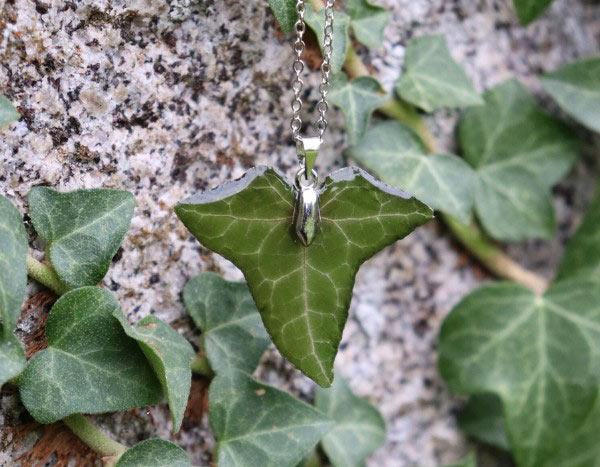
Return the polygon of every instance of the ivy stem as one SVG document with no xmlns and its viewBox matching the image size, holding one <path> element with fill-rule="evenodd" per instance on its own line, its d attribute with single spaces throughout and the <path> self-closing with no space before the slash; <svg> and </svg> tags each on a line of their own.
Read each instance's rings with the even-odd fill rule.
<svg viewBox="0 0 600 467">
<path fill-rule="evenodd" d="M 210 378 L 214 376 L 214 373 L 212 369 L 204 352 L 199 352 L 193 359 L 191 363 L 191 371 L 202 376 Z"/>
<path fill-rule="evenodd" d="M 537 294 L 542 294 L 548 287 L 549 281 L 533 272 L 524 268 L 508 256 L 493 242 L 486 236 L 476 224 L 464 225 L 446 214 L 442 216 L 452 233 L 487 269 L 498 277 L 514 281 L 528 288 Z M 398 120 L 415 132 L 421 139 L 428 153 L 438 152 L 436 139 L 427 127 L 415 107 L 403 100 L 392 97 L 377 110 L 381 113 L 392 119 Z M 371 76 L 371 72 L 350 44 L 344 64 L 345 71 L 351 79 L 362 76 Z M 310 0 L 310 4 L 317 12 L 324 8 L 323 0 Z"/>
<path fill-rule="evenodd" d="M 103 457 L 104 462 L 108 465 L 115 465 L 117 460 L 128 448 L 128 447 L 111 439 L 103 433 L 84 416 L 80 414 L 76 414 L 64 418 L 63 421 L 70 429 L 75 434 L 87 445 Z"/>
<path fill-rule="evenodd" d="M 27 274 L 33 279 L 51 290 L 60 296 L 68 290 L 66 286 L 61 282 L 53 268 L 39 261 L 32 256 L 28 254 L 26 258 L 26 262 Z"/>
</svg>

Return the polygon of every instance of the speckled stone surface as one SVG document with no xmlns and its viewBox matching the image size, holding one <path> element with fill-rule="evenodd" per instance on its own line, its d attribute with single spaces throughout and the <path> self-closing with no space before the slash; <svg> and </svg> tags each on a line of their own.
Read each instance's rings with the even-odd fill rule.
<svg viewBox="0 0 600 467">
<path fill-rule="evenodd" d="M 0 190 L 26 214 L 28 190 L 41 183 L 63 190 L 100 186 L 128 189 L 135 194 L 137 205 L 131 229 L 104 283 L 118 298 L 132 323 L 152 312 L 169 323 L 185 317 L 180 295 L 187 278 L 210 268 L 233 280 L 242 278 L 232 265 L 200 247 L 173 215 L 172 207 L 182 198 L 243 174 L 248 167 L 259 164 L 275 165 L 292 177 L 295 169 L 295 151 L 289 136 L 291 41 L 278 31 L 265 0 L 148 0 L 114 1 L 15 0 L 5 2 L 0 17 L 0 91 L 18 107 L 24 118 L 0 132 Z M 478 267 L 466 258 L 441 225 L 433 222 L 370 260 L 359 273 L 350 314 L 336 368 L 345 375 L 356 392 L 367 397 L 382 410 L 388 425 L 388 442 L 368 461 L 371 466 L 436 466 L 460 459 L 469 446 L 456 427 L 453 413 L 461 401 L 448 393 L 436 370 L 436 341 L 440 324 L 453 305 L 486 277 Z M 600 51 L 600 5 L 590 0 L 556 0 L 544 17 L 526 29 L 518 25 L 510 0 L 379 0 L 394 12 L 382 51 L 359 50 L 389 90 L 400 72 L 407 40 L 426 33 L 444 33 L 453 54 L 481 90 L 513 75 L 537 92 L 536 73 Z M 181 433 L 172 438 L 166 409 L 162 406 L 135 413 L 98 417 L 95 421 L 127 445 L 151 436 L 174 440 L 189 452 L 194 465 L 208 465 L 214 445 L 205 415 L 200 423 L 185 423 Z M 556 241 L 512 246 L 509 251 L 549 277 L 560 255 L 562 239 L 575 228 L 592 187 L 591 158 L 555 193 L 561 234 Z M 269 349 L 257 373 L 262 379 L 310 399 L 313 385 Z M 346 145 L 339 113 L 334 111 L 318 170 L 322 173 L 345 164 L 342 154 Z M 453 133 L 458 113 L 442 110 L 427 120 L 445 150 L 456 151 Z M 20 411 L 14 393 L 2 393 L 0 424 L 17 421 Z M 315 72 L 307 79 L 312 120 L 318 78 Z M 5 445 L 0 453 L 0 465 L 11 465 L 15 452 Z M 581 131 L 590 155 L 599 142 Z M 193 332 L 184 325 L 181 331 L 192 337 Z M 36 441 L 34 435 L 22 449 Z M 27 322 L 20 329 L 27 334 Z"/>
</svg>

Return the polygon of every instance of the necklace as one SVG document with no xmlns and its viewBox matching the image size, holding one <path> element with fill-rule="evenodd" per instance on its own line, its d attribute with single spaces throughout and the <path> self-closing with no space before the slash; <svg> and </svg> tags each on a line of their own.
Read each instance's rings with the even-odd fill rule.
<svg viewBox="0 0 600 467">
<path fill-rule="evenodd" d="M 330 62 L 333 49 L 334 0 L 328 0 L 325 9 L 323 60 L 321 67 L 320 99 L 317 104 L 319 116 L 316 125 L 318 137 L 301 137 L 302 122 L 301 118 L 304 63 L 301 58 L 305 48 L 304 0 L 297 0 L 292 89 L 293 93 L 291 129 L 300 165 L 292 185 L 277 169 L 262 166 L 252 168 L 241 178 L 190 198 L 177 205 L 176 212 L 184 224 L 204 246 L 228 259 L 242 271 L 266 329 L 280 353 L 304 373 L 323 387 L 329 387 L 333 380 L 333 365 L 347 318 L 356 274 L 362 263 L 386 246 L 404 237 L 417 227 L 433 218 L 431 209 L 406 193 L 383 184 L 361 169 L 349 166 L 332 173 L 320 184 L 314 164 L 327 127 L 327 120 Z"/>
</svg>

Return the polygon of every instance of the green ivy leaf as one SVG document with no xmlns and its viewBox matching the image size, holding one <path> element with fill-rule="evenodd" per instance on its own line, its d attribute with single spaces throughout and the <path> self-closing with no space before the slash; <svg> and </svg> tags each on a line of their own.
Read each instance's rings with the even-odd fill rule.
<svg viewBox="0 0 600 467">
<path fill-rule="evenodd" d="M 461 430 L 472 438 L 495 447 L 508 451 L 510 448 L 506 433 L 505 423 L 503 417 L 501 400 L 494 394 L 477 394 L 472 396 L 467 404 L 458 416 L 458 423 Z"/>
<path fill-rule="evenodd" d="M 600 394 L 597 393 L 594 404 L 587 414 L 582 424 L 570 433 L 568 433 L 562 443 L 561 449 L 556 453 L 543 465 L 546 467 L 565 467 L 569 466 L 590 467 L 598 467 L 600 464 L 600 443 L 598 443 L 598 433 L 600 433 Z"/>
<path fill-rule="evenodd" d="M 324 414 L 287 393 L 256 381 L 246 374 L 237 370 L 233 370 L 217 375 L 211 384 L 209 392 L 210 424 L 214 435 L 217 440 L 217 457 L 219 467 L 244 466 L 278 467 L 295 466 L 316 444 L 319 440 L 331 427 L 331 423 Z"/>
<path fill-rule="evenodd" d="M 484 93 L 485 105 L 467 110 L 460 124 L 459 131 L 460 141 L 465 158 L 477 172 L 477 183 L 475 195 L 475 207 L 477 215 L 486 231 L 494 238 L 507 241 L 517 241 L 532 237 L 550 238 L 555 230 L 554 212 L 549 189 L 569 171 L 578 154 L 578 143 L 562 122 L 541 111 L 525 88 L 517 80 L 510 80 Z"/>
<path fill-rule="evenodd" d="M 580 275 L 596 279 L 600 279 L 600 185 L 596 192 L 595 196 L 591 202 L 583 221 L 575 234 L 569 241 L 558 271 L 558 278 L 562 279 Z"/>
<path fill-rule="evenodd" d="M 442 326 L 440 341 L 440 368 L 443 376 L 453 390 L 467 394 L 496 393 L 502 400 L 510 445 L 519 465 L 525 467 L 542 465 L 556 453 L 564 439 L 580 425 L 595 401 L 600 370 L 600 289 L 591 281 L 573 280 L 556 283 L 540 298 L 524 287 L 510 283 L 500 283 L 482 287 L 471 294 L 455 307 Z"/>
<path fill-rule="evenodd" d="M 131 326 L 119 308 L 115 308 L 113 316 L 120 321 L 126 334 L 137 341 L 154 370 L 161 384 L 168 401 L 171 415 L 173 420 L 173 433 L 179 431 L 186 408 L 191 386 L 191 362 L 196 354 L 188 341 L 170 326 L 153 316 L 148 316 L 139 321 L 135 327 Z"/>
<path fill-rule="evenodd" d="M 547 7 L 551 4 L 553 0 L 513 0 L 518 16 L 520 20 L 521 24 L 526 25 L 530 23 L 534 20 L 545 11 Z"/>
<path fill-rule="evenodd" d="M 284 33 L 291 33 L 294 29 L 294 25 L 297 19 L 297 14 L 294 0 L 267 0 L 270 6 L 276 19 Z"/>
<path fill-rule="evenodd" d="M 21 399 L 29 412 L 39 423 L 51 423 L 75 413 L 99 413 L 125 410 L 159 403 L 162 398 L 161 386 L 137 342 L 126 335 L 119 320 L 114 317 L 120 312 L 119 305 L 107 290 L 95 287 L 83 287 L 66 293 L 53 306 L 46 325 L 47 348 L 35 354 L 29 361 L 19 380 Z"/>
<path fill-rule="evenodd" d="M 386 101 L 386 96 L 382 92 L 381 84 L 376 79 L 369 77 L 359 77 L 349 81 L 343 72 L 332 77 L 329 95 L 329 101 L 342 110 L 348 135 L 348 140 L 350 144 L 355 144 L 361 139 L 369 125 L 372 113 Z"/>
<path fill-rule="evenodd" d="M 138 443 L 134 446 L 126 451 L 120 458 L 116 465 L 118 467 L 188 467 L 191 465 L 188 457 L 185 451 L 180 447 L 168 441 L 157 439 L 149 439 Z"/>
<path fill-rule="evenodd" d="M 466 225 L 471 220 L 476 179 L 473 170 L 461 159 L 453 155 L 443 154 L 427 155 L 419 139 L 407 128 L 398 122 L 389 121 L 376 124 L 370 128 L 359 144 L 349 149 L 347 155 L 376 173 L 385 182 L 406 190 L 433 208 L 452 215 Z"/>
<path fill-rule="evenodd" d="M 338 73 L 342 70 L 350 44 L 349 33 L 350 17 L 342 12 L 334 11 L 333 40 L 333 50 L 330 65 L 331 72 L 334 74 Z M 323 9 L 316 13 L 310 4 L 306 4 L 305 18 L 306 24 L 311 28 L 316 35 L 321 49 L 322 49 L 324 38 L 325 14 L 325 10 Z"/>
<path fill-rule="evenodd" d="M 362 263 L 386 246 L 407 235 L 415 228 L 431 219 L 431 210 L 416 199 L 382 184 L 360 169 L 344 168 L 329 175 L 320 189 L 321 226 L 311 247 L 304 247 L 292 230 L 295 198 L 295 189 L 277 170 L 258 166 L 248 171 L 244 177 L 183 202 L 176 207 L 177 214 L 189 230 L 203 245 L 230 260 L 243 272 L 266 328 L 280 352 L 308 376 L 324 387 L 331 385 L 333 378 L 333 364 L 347 316 L 356 272 Z"/>
<path fill-rule="evenodd" d="M 22 345 L 13 333 L 18 320 L 27 282 L 26 267 L 26 257 L 28 249 L 28 242 L 21 214 L 6 198 L 0 195 L 0 332 L 0 386 L 20 373 L 25 365 L 25 359 Z"/>
<path fill-rule="evenodd" d="M 396 84 L 396 92 L 405 100 L 417 106 L 428 113 L 443 107 L 459 108 L 483 104 L 481 97 L 475 90 L 463 69 L 451 56 L 443 36 L 432 35 L 416 38 L 410 41 L 406 49 L 404 72 Z"/>
<path fill-rule="evenodd" d="M 60 279 L 70 288 L 75 288 L 90 285 L 95 285 L 103 278 L 129 227 L 133 213 L 135 202 L 131 192 L 107 189 L 91 189 L 62 193 L 47 187 L 33 187 L 29 196 L 31 218 L 36 231 L 47 244 L 47 251 L 50 260 Z"/>
<path fill-rule="evenodd" d="M 198 328 L 202 330 L 202 343 L 212 370 L 218 373 L 234 368 L 250 373 L 256 369 L 260 359 L 270 342 L 247 285 L 243 283 L 227 281 L 214 273 L 206 272 L 189 280 L 184 288 L 183 297 L 186 308 Z"/>
<path fill-rule="evenodd" d="M 540 78 L 542 87 L 556 100 L 563 110 L 592 131 L 600 132 L 600 58 L 591 58 L 564 66 L 556 71 L 545 75 Z"/>
<path fill-rule="evenodd" d="M 354 34 L 357 40 L 369 48 L 379 48 L 383 46 L 384 32 L 390 18 L 390 12 L 386 9 L 372 3 L 368 0 L 349 0 L 346 6 L 346 13 L 351 17 L 351 26 Z"/>
<path fill-rule="evenodd" d="M 365 459 L 385 442 L 386 434 L 385 422 L 378 410 L 366 400 L 354 395 L 344 379 L 338 375 L 335 379 L 334 383 L 330 389 L 317 388 L 315 396 L 315 406 L 333 420 L 334 424 L 332 429 L 323 437 L 322 442 L 323 449 L 334 466 L 357 467 L 365 465 Z"/>
<path fill-rule="evenodd" d="M 0 127 L 8 124 L 19 119 L 21 117 L 20 113 L 16 110 L 10 101 L 4 96 L 0 95 Z"/>
</svg>

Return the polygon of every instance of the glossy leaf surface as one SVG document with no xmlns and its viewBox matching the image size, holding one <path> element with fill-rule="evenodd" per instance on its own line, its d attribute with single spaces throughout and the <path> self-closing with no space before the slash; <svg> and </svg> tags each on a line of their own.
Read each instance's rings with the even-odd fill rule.
<svg viewBox="0 0 600 467">
<path fill-rule="evenodd" d="M 9 200 L 0 195 L 0 335 L 0 386 L 20 373 L 25 364 L 24 352 L 19 340 L 13 335 L 20 313 L 21 306 L 24 297 L 27 279 L 26 270 L 26 257 L 28 249 L 27 237 L 21 215 Z"/>
<path fill-rule="evenodd" d="M 178 446 L 168 441 L 157 439 L 148 439 L 140 442 L 128 450 L 122 455 L 117 463 L 117 467 L 188 467 L 191 465 L 188 457 L 185 451 Z"/>
<path fill-rule="evenodd" d="M 230 260 L 243 272 L 266 328 L 280 352 L 297 367 L 323 387 L 329 386 L 333 379 L 333 364 L 346 320 L 356 273 L 362 263 L 386 246 L 405 236 L 432 217 L 431 210 L 419 201 L 402 192 L 382 184 L 360 169 L 354 168 L 341 169 L 329 175 L 320 189 L 321 224 L 315 240 L 309 247 L 304 247 L 293 230 L 295 192 L 291 184 L 275 170 L 264 167 L 250 169 L 240 180 L 228 183 L 179 204 L 176 209 L 177 214 L 186 226 L 203 245 Z"/>
<path fill-rule="evenodd" d="M 137 341 L 156 374 L 167 397 L 173 422 L 173 431 L 177 432 L 181 425 L 189 396 L 191 384 L 191 361 L 196 354 L 188 341 L 170 326 L 153 316 L 148 316 L 139 321 L 134 328 L 130 325 L 120 309 L 115 309 L 114 315 L 121 323 L 126 334 Z"/>
<path fill-rule="evenodd" d="M 377 409 L 366 400 L 353 394 L 346 381 L 338 375 L 332 387 L 327 389 L 317 388 L 315 396 L 315 406 L 329 417 L 333 422 L 333 427 L 322 439 L 322 446 L 328 458 L 334 466 L 354 467 L 364 466 L 366 458 L 384 443 L 386 435 L 385 422 Z"/>
<path fill-rule="evenodd" d="M 600 132 L 600 58 L 593 58 L 566 65 L 555 71 L 544 75 L 540 78 L 542 86 L 558 103 L 565 111 L 578 121 L 593 131 Z"/>
<path fill-rule="evenodd" d="M 264 467 L 292 467 L 299 463 L 331 427 L 331 423 L 324 414 L 287 393 L 270 386 L 257 382 L 245 373 L 236 370 L 232 370 L 216 376 L 211 384 L 209 394 L 210 412 L 210 424 L 214 435 L 217 440 L 217 460 L 219 467 L 239 467 L 253 465 Z"/>
<path fill-rule="evenodd" d="M 531 291 L 515 284 L 501 283 L 482 287 L 464 299 L 451 313 L 443 324 L 440 340 L 440 366 L 442 374 L 452 389 L 458 392 L 471 394 L 486 393 L 497 394 L 502 400 L 510 445 L 519 465 L 528 466 L 542 465 L 553 457 L 566 437 L 580 425 L 595 401 L 600 370 L 600 289 L 591 281 L 575 280 L 556 283 L 541 297 L 536 297 Z"/>
<path fill-rule="evenodd" d="M 486 105 L 468 109 L 461 121 L 459 131 L 460 141 L 465 159 L 477 171 L 477 184 L 475 196 L 475 207 L 477 215 L 486 231 L 496 239 L 507 241 L 517 241 L 532 237 L 545 238 L 552 236 L 555 230 L 555 219 L 549 189 L 569 171 L 578 154 L 579 145 L 562 122 L 541 111 L 527 90 L 515 80 L 510 80 L 484 93 Z"/>
<path fill-rule="evenodd" d="M 29 196 L 31 218 L 36 231 L 45 242 L 49 259 L 61 280 L 70 288 L 95 285 L 102 280 L 128 229 L 132 218 L 135 201 L 131 193 L 125 191 L 106 189 L 88 189 L 62 193 L 47 187 L 33 187 Z"/>
<path fill-rule="evenodd" d="M 454 155 L 443 154 L 427 155 L 420 141 L 411 131 L 398 122 L 391 121 L 376 124 L 369 129 L 363 139 L 355 146 L 350 148 L 347 154 L 378 175 L 386 183 L 409 191 L 433 208 L 452 215 L 466 225 L 472 217 L 476 177 L 474 172 L 468 164 Z"/>
<path fill-rule="evenodd" d="M 381 84 L 376 79 L 369 77 L 358 77 L 349 82 L 345 74 L 341 73 L 332 78 L 330 91 L 328 96 L 330 102 L 341 109 L 344 115 L 345 124 L 348 136 L 348 143 L 355 144 L 361 139 L 368 127 L 372 113 L 386 101 L 386 96 L 382 92 Z"/>
<path fill-rule="evenodd" d="M 465 107 L 483 104 L 482 99 L 473 87 L 466 74 L 458 63 L 451 56 L 443 36 L 423 36 L 410 41 L 406 50 L 404 72 L 396 84 L 396 91 L 403 99 L 417 106 L 427 112 L 431 112 L 437 109 L 445 107 Z"/>
<path fill-rule="evenodd" d="M 503 416 L 501 400 L 494 394 L 478 394 L 471 397 L 464 409 L 459 414 L 458 421 L 460 429 L 466 434 L 472 438 L 495 447 L 505 450 L 509 450 L 510 448 L 506 433 L 505 423 Z"/>
<path fill-rule="evenodd" d="M 206 272 L 189 280 L 184 289 L 183 297 L 186 308 L 196 325 L 202 332 L 202 343 L 213 372 L 219 373 L 233 368 L 252 373 L 256 368 L 261 357 L 271 341 L 263 325 L 254 301 L 246 284 L 228 281 L 214 273 Z"/>
<path fill-rule="evenodd" d="M 84 287 L 66 293 L 53 306 L 46 325 L 47 348 L 35 354 L 29 361 L 19 380 L 21 399 L 30 414 L 40 423 L 51 423 L 74 413 L 99 413 L 124 410 L 155 404 L 162 400 L 162 392 L 160 384 L 136 341 L 127 336 L 115 315 L 121 313 L 118 303 L 107 290 L 94 287 Z"/>
</svg>

